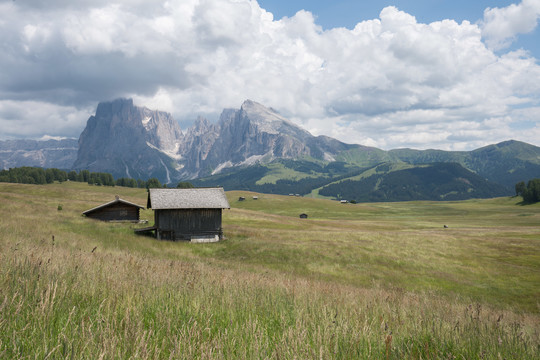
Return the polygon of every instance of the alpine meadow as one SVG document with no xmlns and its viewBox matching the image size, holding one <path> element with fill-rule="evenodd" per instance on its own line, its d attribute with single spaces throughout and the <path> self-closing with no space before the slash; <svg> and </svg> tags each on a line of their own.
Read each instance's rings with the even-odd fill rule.
<svg viewBox="0 0 540 360">
<path fill-rule="evenodd" d="M 148 225 L 102 222 L 83 217 L 81 213 L 117 196 L 143 206 L 147 200 L 146 189 L 97 186 L 69 181 L 44 185 L 0 184 L 0 359 L 8 359 L 346 359 L 540 359 L 540 204 L 524 205 L 520 196 L 440 202 L 423 201 L 347 204 L 329 200 L 236 191 L 226 192 L 231 209 L 223 212 L 224 241 L 208 244 L 165 241 L 134 234 L 134 229 Z M 153 210 L 142 210 L 141 218 L 153 223 Z"/>
</svg>

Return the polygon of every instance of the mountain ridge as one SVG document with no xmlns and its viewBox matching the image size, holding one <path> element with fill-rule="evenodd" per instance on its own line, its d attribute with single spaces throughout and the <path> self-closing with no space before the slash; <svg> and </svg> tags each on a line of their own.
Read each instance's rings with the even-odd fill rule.
<svg viewBox="0 0 540 360">
<path fill-rule="evenodd" d="M 90 117 L 85 128 L 79 138 L 79 148 L 76 160 L 73 165 L 74 170 L 86 169 L 92 171 L 108 172 L 117 177 L 125 176 L 137 178 L 152 177 L 158 177 L 164 179 L 171 179 L 169 166 L 170 158 L 175 156 L 177 147 L 183 136 L 179 125 L 168 113 L 141 107 L 133 106 L 133 99 L 118 99 L 111 102 L 103 102 L 98 105 L 95 115 Z"/>
<path fill-rule="evenodd" d="M 117 177 L 144 174 L 148 177 L 157 177 L 168 183 L 172 180 L 189 179 L 216 174 L 227 168 L 270 162 L 278 158 L 290 158 L 310 157 L 321 160 L 333 160 L 336 153 L 355 146 L 349 145 L 327 137 L 316 137 L 293 123 L 273 110 L 251 100 L 246 100 L 239 109 L 224 109 L 217 124 L 210 123 L 207 119 L 199 117 L 192 126 L 184 134 L 170 114 L 134 106 L 132 99 L 118 99 L 111 102 L 99 103 L 95 115 L 90 117 L 79 139 L 79 152 L 73 168 L 106 171 Z"/>
<path fill-rule="evenodd" d="M 14 167 L 29 166 L 34 166 L 48 168 L 70 169 L 77 157 L 78 145 L 77 139 L 65 139 L 57 140 L 53 139 L 45 140 L 34 140 L 24 139 L 22 140 L 8 140 L 0 141 L 0 169 L 6 169 Z"/>
<path fill-rule="evenodd" d="M 53 166 L 59 168 L 111 173 L 115 178 L 126 177 L 144 179 L 156 177 L 163 183 L 200 179 L 196 183 L 243 186 L 244 176 L 252 181 L 251 187 L 262 186 L 273 191 L 282 186 L 282 193 L 289 191 L 308 193 L 334 184 L 336 180 L 360 176 L 363 171 L 384 164 L 410 164 L 412 168 L 422 168 L 423 164 L 454 163 L 489 182 L 503 185 L 509 193 L 517 182 L 540 176 L 540 147 L 514 140 L 510 140 L 469 151 L 395 149 L 387 151 L 372 147 L 345 143 L 327 136 L 314 136 L 272 109 L 248 99 L 237 109 L 224 109 L 216 123 L 212 123 L 200 116 L 184 133 L 170 113 L 136 106 L 130 98 L 98 103 L 95 114 L 90 116 L 79 138 L 74 160 L 75 147 L 71 139 L 71 150 L 56 154 L 51 150 L 43 150 L 51 144 L 32 143 L 0 142 L 0 160 L 3 167 L 21 164 L 28 166 Z M 453 167 L 454 171 L 461 172 L 461 168 Z M 71 159 L 74 165 L 65 164 Z M 386 176 L 393 178 L 390 170 Z"/>
</svg>

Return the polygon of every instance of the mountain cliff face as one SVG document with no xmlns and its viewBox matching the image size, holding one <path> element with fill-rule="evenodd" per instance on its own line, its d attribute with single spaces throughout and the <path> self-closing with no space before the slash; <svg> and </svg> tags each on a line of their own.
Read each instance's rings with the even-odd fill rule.
<svg viewBox="0 0 540 360">
<path fill-rule="evenodd" d="M 186 177 L 190 178 L 197 175 L 206 162 L 209 154 L 216 140 L 219 136 L 219 127 L 211 123 L 206 119 L 202 117 L 199 117 L 190 129 L 188 129 L 180 146 L 179 153 L 182 154 L 182 171 L 185 176 Z"/>
<path fill-rule="evenodd" d="M 170 114 L 141 107 L 134 106 L 132 100 L 121 99 L 111 102 L 99 103 L 95 115 L 88 119 L 87 125 L 80 137 L 78 155 L 74 165 L 74 169 L 86 169 L 111 173 L 116 177 L 150 178 L 155 176 L 165 183 L 219 173 L 223 168 L 269 162 L 277 158 L 293 158 L 310 157 L 323 160 L 332 160 L 339 151 L 355 147 L 327 137 L 315 137 L 272 110 L 250 100 L 245 101 L 240 109 L 225 109 L 216 125 L 201 117 L 183 135 L 179 126 Z"/>
<path fill-rule="evenodd" d="M 317 159 L 331 161 L 337 153 L 355 146 L 346 144 L 327 137 L 315 137 L 272 110 L 252 101 L 246 100 L 239 110 L 228 109 L 223 111 L 218 124 L 212 131 L 215 136 L 215 141 L 211 145 L 201 167 L 189 169 L 198 176 L 218 173 L 224 168 L 242 165 L 251 165 L 259 162 L 266 163 L 278 158 L 293 159 L 304 157 L 311 157 Z"/>
<path fill-rule="evenodd" d="M 125 177 L 142 178 L 157 177 L 166 181 L 171 181 L 174 174 L 176 165 L 174 161 L 178 156 L 178 150 L 183 137 L 180 127 L 170 114 L 159 111 L 153 111 L 143 107 L 134 106 L 132 99 L 119 99 L 112 102 L 105 102 L 98 105 L 95 115 L 88 119 L 86 127 L 80 136 L 78 155 L 73 168 L 112 173 L 116 177 Z"/>
<path fill-rule="evenodd" d="M 76 139 L 64 139 L 62 140 L 48 140 L 44 141 L 32 140 L 12 140 L 0 141 L 0 169 L 6 169 L 14 167 L 31 166 L 49 168 L 70 169 L 77 156 L 78 145 Z"/>
</svg>

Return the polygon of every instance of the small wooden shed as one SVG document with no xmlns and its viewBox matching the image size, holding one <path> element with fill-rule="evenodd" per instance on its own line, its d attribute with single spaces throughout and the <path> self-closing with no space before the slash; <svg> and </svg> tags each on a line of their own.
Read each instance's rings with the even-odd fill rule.
<svg viewBox="0 0 540 360">
<path fill-rule="evenodd" d="M 186 240 L 194 242 L 212 242 L 221 240 L 223 236 L 222 223 L 222 210 L 230 207 L 223 188 L 193 188 L 189 189 L 149 189 L 147 208 L 152 208 L 154 212 L 156 238 L 172 240 Z"/>
<path fill-rule="evenodd" d="M 144 207 L 138 205 L 122 199 L 121 199 L 117 195 L 114 201 L 109 202 L 88 210 L 82 213 L 87 217 L 103 221 L 116 221 L 139 222 L 140 218 L 140 209 L 144 209 Z"/>
</svg>

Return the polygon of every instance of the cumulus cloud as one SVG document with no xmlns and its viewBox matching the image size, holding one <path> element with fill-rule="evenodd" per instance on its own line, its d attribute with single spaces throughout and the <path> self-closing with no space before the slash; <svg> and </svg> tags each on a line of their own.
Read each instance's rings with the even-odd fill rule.
<svg viewBox="0 0 540 360">
<path fill-rule="evenodd" d="M 216 119 L 223 108 L 237 107 L 248 98 L 272 107 L 315 134 L 333 136 L 343 141 L 387 148 L 403 147 L 460 149 L 477 147 L 511 137 L 535 143 L 540 125 L 527 117 L 536 114 L 540 97 L 540 66 L 525 52 L 494 53 L 491 41 L 505 41 L 521 31 L 516 28 L 495 35 L 490 24 L 515 21 L 501 9 L 488 9 L 482 25 L 446 20 L 427 24 L 419 23 L 414 16 L 393 7 L 384 8 L 377 19 L 359 22 L 354 29 L 338 28 L 323 31 L 310 12 L 300 11 L 293 17 L 277 20 L 254 0 L 144 0 L 82 1 L 73 6 L 70 0 L 48 1 L 0 2 L 0 31 L 5 39 L 0 45 L 0 112 L 2 136 L 77 136 L 99 101 L 132 96 L 137 104 L 171 112 L 181 123 L 188 123 L 200 114 Z M 524 0 L 518 7 L 533 6 L 536 1 Z"/>
<path fill-rule="evenodd" d="M 481 23 L 483 35 L 489 47 L 495 50 L 503 49 L 509 46 L 515 39 L 517 35 L 522 34 L 530 33 L 536 28 L 540 14 L 540 0 L 524 0 L 518 4 L 513 4 L 504 8 L 489 8 L 484 11 L 484 18 Z"/>
</svg>

